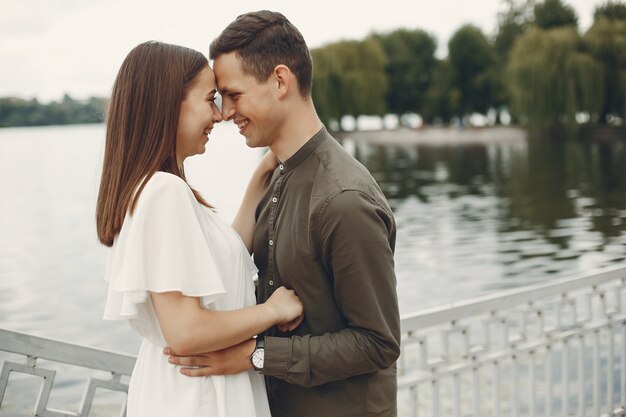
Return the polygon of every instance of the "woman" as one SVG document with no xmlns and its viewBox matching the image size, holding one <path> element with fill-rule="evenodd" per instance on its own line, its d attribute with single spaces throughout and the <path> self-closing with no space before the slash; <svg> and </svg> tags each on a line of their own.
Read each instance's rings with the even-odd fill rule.
<svg viewBox="0 0 626 417">
<path fill-rule="evenodd" d="M 238 344 L 274 325 L 291 331 L 302 317 L 302 305 L 293 291 L 280 287 L 265 304 L 256 305 L 252 277 L 257 272 L 249 254 L 254 224 L 254 209 L 267 184 L 269 175 L 276 166 L 276 159 L 270 152 L 265 156 L 253 175 L 232 228 L 220 221 L 200 195 L 186 183 L 183 166 L 184 158 L 203 152 L 214 124 L 222 120 L 214 101 L 216 92 L 215 78 L 206 58 L 199 52 L 183 47 L 156 42 L 146 42 L 133 49 L 122 64 L 114 85 L 109 105 L 103 170 L 97 206 L 97 228 L 100 241 L 110 247 L 105 271 L 109 286 L 104 319 L 129 320 L 131 327 L 144 338 L 130 382 L 127 407 L 127 417 L 270 416 L 262 376 L 253 372 L 202 378 L 187 378 L 168 362 L 162 351 L 167 344 L 179 354 L 192 354 L 217 350 Z"/>
</svg>

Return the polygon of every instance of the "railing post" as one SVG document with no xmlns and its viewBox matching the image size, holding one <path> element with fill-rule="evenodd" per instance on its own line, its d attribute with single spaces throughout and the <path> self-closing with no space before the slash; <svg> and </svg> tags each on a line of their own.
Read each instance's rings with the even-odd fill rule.
<svg viewBox="0 0 626 417">
<path fill-rule="evenodd" d="M 586 350 L 584 333 L 579 336 L 578 375 L 578 380 L 579 390 L 578 395 L 579 399 L 578 404 L 578 417 L 585 417 L 586 413 L 586 402 L 585 395 L 586 397 L 585 384 L 585 372 L 586 358 L 585 351 Z"/>
<path fill-rule="evenodd" d="M 596 329 L 593 333 L 593 396 L 594 412 L 594 416 L 600 416 L 600 344 L 599 331 Z"/>
<path fill-rule="evenodd" d="M 500 397 L 500 384 L 499 365 L 498 361 L 494 361 L 493 364 L 493 395 L 492 399 L 493 403 L 492 407 L 493 411 L 493 417 L 499 417 L 500 413 L 500 403 L 499 405 Z"/>
<path fill-rule="evenodd" d="M 531 416 L 537 416 L 536 403 L 536 362 L 535 351 L 531 350 L 529 353 L 529 360 L 530 362 L 529 367 L 530 393 L 530 402 L 529 411 Z"/>
<path fill-rule="evenodd" d="M 551 346 L 549 343 L 546 348 L 546 365 L 545 369 L 546 375 L 546 396 L 545 400 L 546 414 L 547 417 L 552 417 L 553 405 L 553 400 L 552 402 L 553 394 L 553 389 L 552 360 L 552 351 Z"/>
<path fill-rule="evenodd" d="M 608 324 L 608 350 L 607 357 L 608 355 L 607 374 L 607 386 L 608 392 L 607 398 L 608 412 L 613 414 L 614 408 L 614 365 L 614 328 L 612 324 Z"/>
</svg>

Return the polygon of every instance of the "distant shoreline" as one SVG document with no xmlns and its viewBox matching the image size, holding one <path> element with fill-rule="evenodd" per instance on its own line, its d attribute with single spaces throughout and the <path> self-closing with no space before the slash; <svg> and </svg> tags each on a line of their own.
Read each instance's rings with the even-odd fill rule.
<svg viewBox="0 0 626 417">
<path fill-rule="evenodd" d="M 450 145 L 484 143 L 508 143 L 527 140 L 528 135 L 525 129 L 518 127 L 495 126 L 497 127 L 478 128 L 472 127 L 461 129 L 454 127 L 430 127 L 418 129 L 403 128 L 391 130 L 359 131 L 343 132 L 332 132 L 339 141 L 351 140 L 373 144 L 393 144 L 397 145 L 408 144 Z"/>
</svg>

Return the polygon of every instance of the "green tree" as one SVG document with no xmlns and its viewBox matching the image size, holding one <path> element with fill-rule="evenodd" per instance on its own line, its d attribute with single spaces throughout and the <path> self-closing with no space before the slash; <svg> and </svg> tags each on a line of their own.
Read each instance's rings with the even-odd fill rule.
<svg viewBox="0 0 626 417">
<path fill-rule="evenodd" d="M 515 42 L 522 34 L 526 32 L 532 19 L 532 10 L 531 3 L 526 0 L 502 0 L 505 6 L 505 10 L 498 13 L 497 23 L 498 21 L 497 31 L 494 40 L 494 50 L 500 62 L 506 62 L 508 59 L 508 55 Z"/>
<path fill-rule="evenodd" d="M 601 18 L 605 18 L 611 20 L 626 20 L 626 4 L 622 1 L 612 1 L 610 0 L 605 3 L 597 7 L 594 12 L 594 20 L 598 20 Z"/>
<path fill-rule="evenodd" d="M 592 114 L 598 114 L 603 100 L 603 88 L 602 69 L 599 63 L 589 54 L 581 51 L 581 38 L 574 27 L 565 27 L 551 30 L 532 29 L 522 36 L 513 48 L 507 70 L 509 89 L 512 95 L 512 105 L 515 114 L 526 120 L 531 127 L 543 128 L 561 125 L 575 126 L 575 116 L 577 112 L 586 111 Z"/>
<path fill-rule="evenodd" d="M 585 46 L 602 66 L 600 73 L 603 79 L 603 91 L 604 98 L 599 116 L 599 123 L 605 123 L 607 115 L 612 113 L 626 118 L 626 17 L 620 18 L 626 10 L 626 6 L 610 2 L 596 9 L 596 18 L 593 24 L 584 36 Z"/>
<path fill-rule="evenodd" d="M 498 20 L 497 30 L 494 37 L 493 44 L 496 60 L 494 72 L 494 102 L 495 105 L 509 107 L 511 100 L 506 81 L 506 67 L 511 49 L 519 37 L 529 29 L 531 20 L 532 22 L 533 8 L 531 2 L 527 0 L 503 0 L 504 10 L 498 13 Z"/>
<path fill-rule="evenodd" d="M 435 56 L 436 46 L 436 40 L 429 34 L 421 30 L 414 30 L 400 29 L 387 34 L 376 34 L 372 35 L 381 45 L 387 56 L 386 75 L 390 86 L 386 96 L 386 106 L 388 110 L 397 114 L 408 112 L 415 112 L 422 113 L 425 102 L 427 91 L 431 83 L 437 60 Z"/>
<path fill-rule="evenodd" d="M 574 9 L 560 0 L 546 0 L 542 3 L 537 3 L 534 8 L 534 13 L 535 23 L 539 28 L 548 29 L 565 26 L 572 26 L 577 27 L 578 22 L 578 18 Z"/>
<path fill-rule="evenodd" d="M 452 117 L 460 112 L 460 91 L 453 87 L 452 73 L 450 62 L 447 58 L 438 62 L 434 72 L 433 79 L 427 92 L 422 115 L 427 123 L 432 123 L 438 120 L 445 123 L 449 122 Z"/>
<path fill-rule="evenodd" d="M 313 95 L 320 117 L 327 122 L 333 119 L 338 120 L 344 115 L 350 115 L 373 114 L 382 115 L 386 112 L 385 97 L 387 90 L 387 78 L 385 72 L 386 59 L 385 54 L 378 41 L 369 38 L 363 41 L 340 41 L 312 51 L 314 66 Z"/>
<path fill-rule="evenodd" d="M 460 93 L 458 111 L 460 116 L 474 112 L 485 112 L 494 102 L 494 71 L 495 55 L 492 47 L 480 29 L 472 25 L 465 25 L 454 33 L 448 44 L 449 56 L 453 86 Z"/>
<path fill-rule="evenodd" d="M 41 104 L 36 99 L 26 100 L 12 97 L 4 98 L 0 98 L 0 127 L 19 126 L 54 125 L 63 124 L 92 123 L 98 123 L 103 122 L 106 105 L 106 99 L 93 97 L 85 101 L 74 100 L 67 93 L 60 102 L 53 102 L 46 104 Z"/>
</svg>

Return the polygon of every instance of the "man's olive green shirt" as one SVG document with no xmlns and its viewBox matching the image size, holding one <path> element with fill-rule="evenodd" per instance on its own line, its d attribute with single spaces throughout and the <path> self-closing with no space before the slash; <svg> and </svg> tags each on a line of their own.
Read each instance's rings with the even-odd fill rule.
<svg viewBox="0 0 626 417">
<path fill-rule="evenodd" d="M 400 326 L 393 256 L 396 232 L 396 225 L 390 208 L 382 192 L 368 171 L 352 157 L 323 128 L 291 157 L 277 168 L 256 212 L 257 224 L 254 239 L 254 258 L 259 270 L 258 302 L 263 302 L 281 285 L 294 289 L 304 303 L 305 320 L 293 333 L 283 334 L 275 328 L 270 330 L 265 338 L 265 362 L 264 366 L 271 409 L 273 417 L 298 417 L 397 416 L 396 360 L 400 351 Z"/>
</svg>

